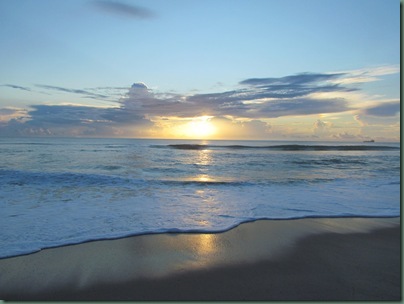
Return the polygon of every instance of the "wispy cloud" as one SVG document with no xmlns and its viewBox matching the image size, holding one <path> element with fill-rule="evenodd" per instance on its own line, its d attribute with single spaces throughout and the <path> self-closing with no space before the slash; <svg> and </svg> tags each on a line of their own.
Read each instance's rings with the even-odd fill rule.
<svg viewBox="0 0 404 304">
<path fill-rule="evenodd" d="M 135 5 L 117 1 L 100 0 L 92 1 L 92 4 L 99 9 L 112 14 L 138 19 L 146 19 L 155 17 L 155 13 L 148 9 Z"/>
<path fill-rule="evenodd" d="M 400 72 L 400 65 L 389 65 L 385 66 L 381 66 L 366 68 L 355 70 L 347 71 L 343 72 L 344 77 L 335 81 L 341 84 L 355 84 L 360 83 L 373 82 L 379 80 L 378 76 L 381 76 L 395 74 Z"/>
<path fill-rule="evenodd" d="M 4 85 L 0 85 L 0 86 L 7 87 L 20 90 L 27 91 L 31 91 L 31 89 L 27 87 L 11 84 L 2 84 Z"/>
<path fill-rule="evenodd" d="M 103 99 L 109 98 L 109 96 L 95 93 L 91 92 L 87 90 L 79 89 L 73 89 L 56 86 L 47 85 L 43 85 L 37 84 L 36 87 L 38 87 L 49 90 L 53 90 L 61 92 L 77 94 L 79 94 L 86 98 Z"/>
<path fill-rule="evenodd" d="M 54 91 L 73 94 L 81 95 L 82 98 L 89 98 L 97 100 L 115 101 L 125 93 L 128 89 L 128 87 L 103 87 L 80 89 L 75 89 L 58 86 L 49 85 L 43 84 L 37 84 L 33 86 L 39 88 L 46 90 L 36 90 L 30 87 L 12 84 L 1 84 L 0 87 L 8 87 L 13 89 L 44 94 L 48 94 L 49 95 L 48 91 Z"/>
<path fill-rule="evenodd" d="M 287 76 L 279 78 L 252 78 L 241 81 L 240 84 L 244 84 L 256 86 L 261 87 L 261 86 L 276 85 L 290 85 L 288 86 L 297 85 L 304 85 L 322 82 L 323 81 L 328 81 L 332 79 L 339 78 L 346 74 L 342 73 L 325 74 L 307 73 L 303 73 L 295 75 Z"/>
<path fill-rule="evenodd" d="M 208 94 L 193 95 L 190 99 L 199 101 L 206 100 L 204 101 L 220 100 L 224 102 L 228 102 L 251 101 L 263 99 L 280 99 L 302 97 L 314 93 L 328 92 L 353 91 L 357 89 L 342 87 L 337 84 L 327 84 L 323 82 L 329 80 L 339 77 L 344 74 L 319 74 L 305 73 L 303 74 L 294 75 L 278 78 L 252 78 L 241 81 L 239 84 L 245 86 L 245 88 L 227 92 Z"/>
</svg>

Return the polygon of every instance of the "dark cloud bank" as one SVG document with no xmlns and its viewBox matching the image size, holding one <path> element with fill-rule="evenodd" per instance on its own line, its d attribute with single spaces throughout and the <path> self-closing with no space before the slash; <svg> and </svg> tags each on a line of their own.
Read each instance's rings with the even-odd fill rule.
<svg viewBox="0 0 404 304">
<path fill-rule="evenodd" d="M 371 107 L 368 108 L 363 110 L 363 114 L 372 116 L 385 117 L 389 117 L 394 116 L 399 113 L 400 113 L 400 101 L 394 101 L 392 102 L 388 102 Z"/>
<path fill-rule="evenodd" d="M 347 100 L 340 98 L 313 98 L 312 93 L 350 92 L 358 89 L 338 84 L 338 79 L 343 78 L 344 73 L 324 74 L 305 73 L 278 78 L 254 78 L 246 79 L 240 82 L 237 89 L 223 92 L 185 96 L 180 94 L 152 92 L 144 83 L 134 83 L 123 97 L 116 101 L 116 107 L 103 108 L 71 105 L 33 105 L 27 114 L 31 118 L 24 120 L 12 119 L 7 123 L 0 126 L 1 133 L 8 135 L 33 135 L 84 136 L 148 136 L 147 131 L 154 127 L 153 118 L 170 117 L 192 117 L 205 115 L 214 116 L 218 119 L 222 117 L 246 118 L 258 123 L 260 119 L 299 115 L 307 115 L 323 113 L 336 113 L 355 110 L 349 106 Z M 391 102 L 382 104 L 362 110 L 363 114 L 377 116 L 394 116 L 399 110 L 399 102 Z M 93 89 L 74 89 L 45 85 L 36 85 L 43 89 L 54 90 L 76 94 L 95 99 L 106 99 L 114 97 L 99 93 Z M 7 85 L 16 89 L 31 89 L 12 85 Z"/>
</svg>

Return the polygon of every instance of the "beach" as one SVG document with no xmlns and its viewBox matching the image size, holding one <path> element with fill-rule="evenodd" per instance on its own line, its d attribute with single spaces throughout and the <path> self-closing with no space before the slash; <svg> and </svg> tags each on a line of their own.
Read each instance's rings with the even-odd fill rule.
<svg viewBox="0 0 404 304">
<path fill-rule="evenodd" d="M 401 239 L 400 218 L 307 218 L 290 220 L 259 220 L 242 224 L 228 231 L 220 233 L 167 233 L 142 235 L 112 240 L 103 240 L 46 249 L 32 254 L 0 259 L 0 299 L 7 300 L 213 300 L 401 300 Z"/>
</svg>

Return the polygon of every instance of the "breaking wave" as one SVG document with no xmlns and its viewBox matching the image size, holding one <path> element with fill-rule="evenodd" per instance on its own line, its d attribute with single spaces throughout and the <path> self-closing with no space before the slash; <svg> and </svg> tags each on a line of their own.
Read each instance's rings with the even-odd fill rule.
<svg viewBox="0 0 404 304">
<path fill-rule="evenodd" d="M 375 151 L 394 150 L 398 150 L 401 148 L 392 146 L 378 145 L 301 145 L 297 144 L 287 145 L 254 146 L 244 145 L 215 145 L 193 144 L 171 144 L 166 146 L 152 146 L 155 147 L 167 147 L 175 149 L 190 150 L 224 149 L 238 150 L 241 149 L 263 149 L 267 150 L 290 151 Z"/>
</svg>

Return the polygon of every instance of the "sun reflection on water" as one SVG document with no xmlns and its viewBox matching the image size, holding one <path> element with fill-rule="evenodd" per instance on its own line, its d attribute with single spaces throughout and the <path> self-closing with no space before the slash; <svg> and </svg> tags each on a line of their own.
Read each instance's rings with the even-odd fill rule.
<svg viewBox="0 0 404 304">
<path fill-rule="evenodd" d="M 202 149 L 204 150 L 199 150 L 197 156 L 196 164 L 201 166 L 205 166 L 210 165 L 212 161 L 212 157 L 211 152 L 209 149 Z"/>
<path fill-rule="evenodd" d="M 212 152 L 208 149 L 199 150 L 195 156 L 194 164 L 198 166 L 199 172 L 194 178 L 194 180 L 204 183 L 214 182 L 216 180 L 209 173 L 209 166 L 211 166 L 213 162 Z M 195 251 L 200 255 L 206 256 L 213 254 L 217 251 L 216 238 L 214 234 L 200 234 L 194 236 L 194 240 L 193 245 Z M 205 203 L 210 203 L 208 205 L 203 204 L 205 209 L 207 205 L 208 206 L 212 203 L 212 198 L 208 189 L 196 189 L 195 194 Z M 206 227 L 211 225 L 210 221 L 204 220 L 199 220 L 199 224 Z M 206 144 L 205 142 L 202 144 Z"/>
<path fill-rule="evenodd" d="M 198 169 L 200 173 L 196 177 L 195 175 L 195 180 L 199 182 L 211 182 L 215 180 L 209 175 L 209 166 L 210 166 L 212 162 L 212 158 L 211 151 L 207 149 L 203 149 L 205 150 L 200 150 L 195 158 L 194 163 L 194 164 L 198 166 Z"/>
<path fill-rule="evenodd" d="M 202 182 L 211 182 L 214 180 L 211 178 L 206 174 L 201 174 L 203 175 L 198 175 L 197 177 L 197 181 Z"/>
</svg>

